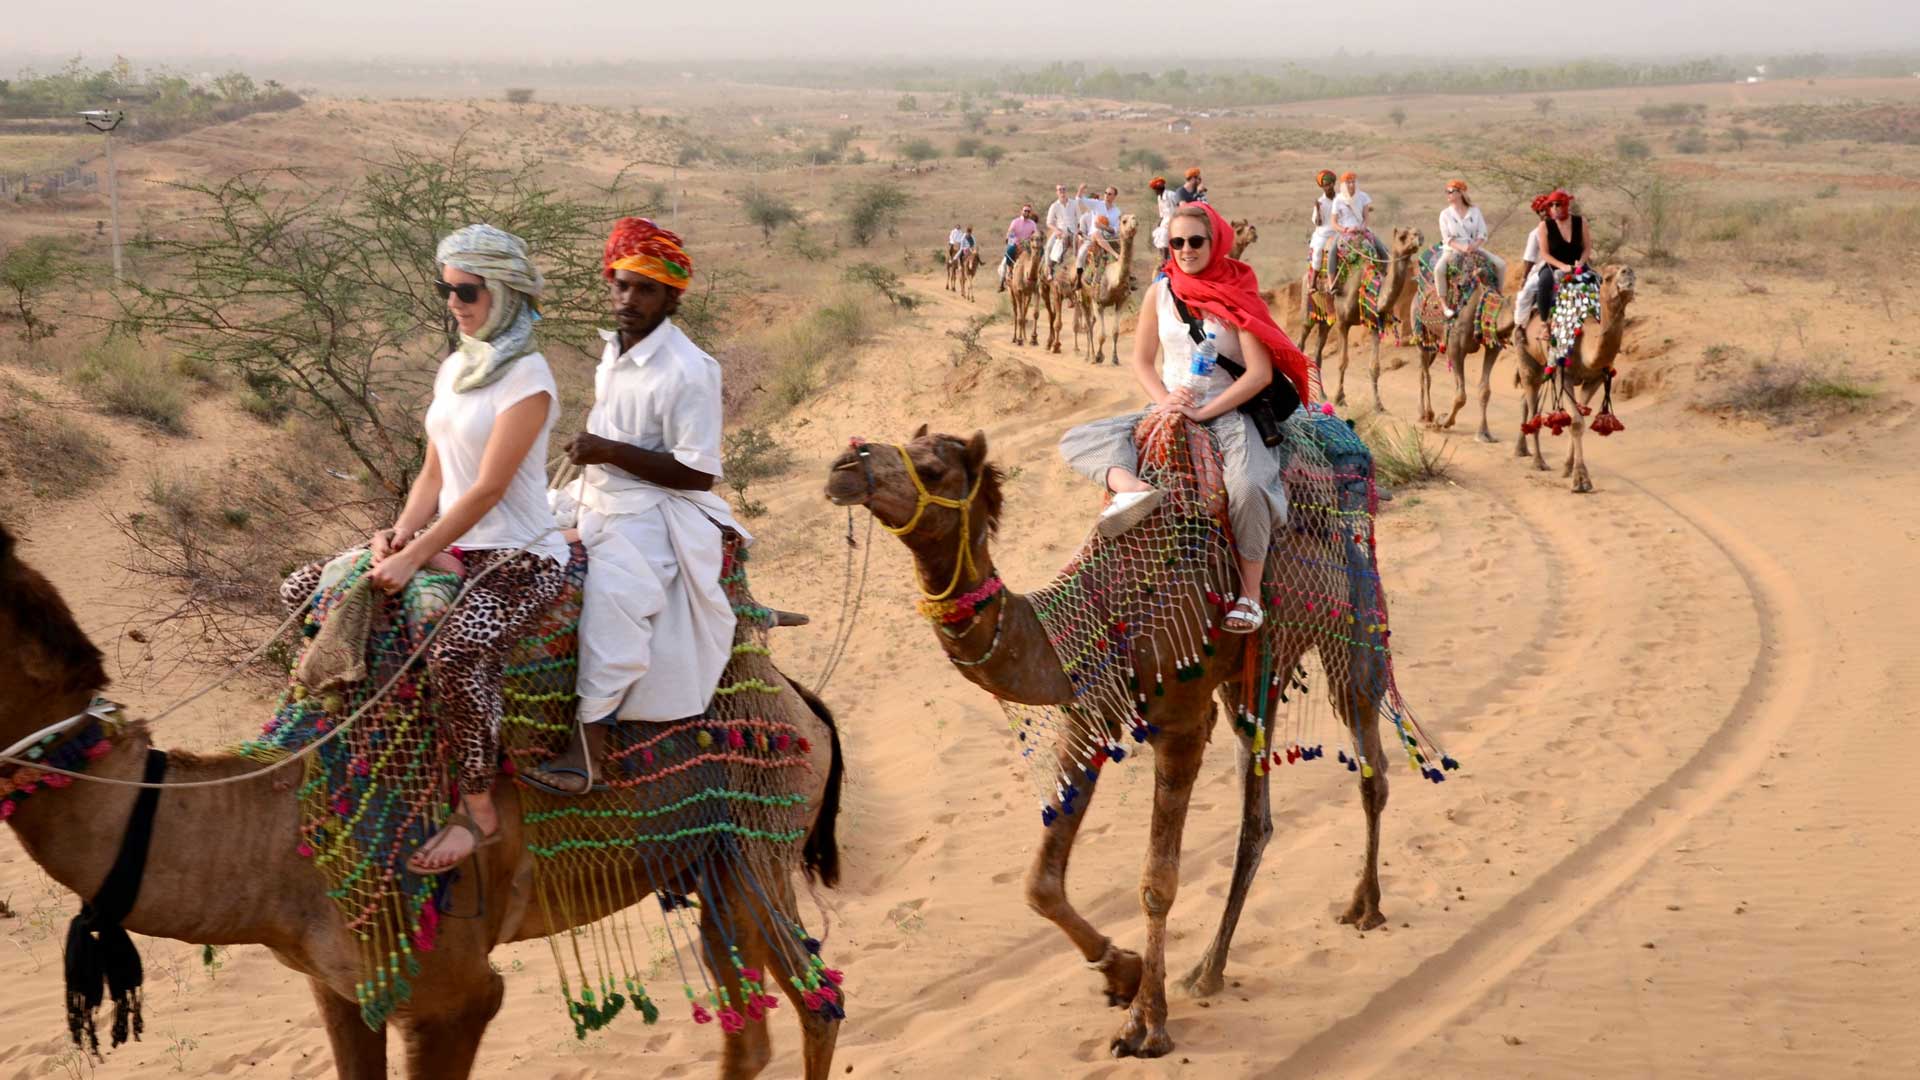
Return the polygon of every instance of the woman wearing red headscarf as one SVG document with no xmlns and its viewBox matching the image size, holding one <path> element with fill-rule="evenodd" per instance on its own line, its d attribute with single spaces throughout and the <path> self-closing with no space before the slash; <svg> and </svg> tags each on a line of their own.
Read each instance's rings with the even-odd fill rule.
<svg viewBox="0 0 1920 1080">
<path fill-rule="evenodd" d="M 1222 626 L 1232 633 L 1249 633 L 1261 625 L 1260 584 L 1271 536 L 1287 517 L 1287 498 L 1281 478 L 1281 462 L 1240 407 L 1276 381 L 1294 404 L 1310 399 L 1310 362 L 1276 325 L 1258 291 L 1257 277 L 1246 263 L 1228 257 L 1234 236 L 1229 222 L 1210 206 L 1199 202 L 1182 205 L 1169 220 L 1167 277 L 1152 284 L 1142 303 L 1133 358 L 1135 373 L 1155 412 L 1175 412 L 1210 429 L 1221 453 L 1240 578 L 1240 595 Z M 1117 537 L 1157 509 L 1163 494 L 1139 479 L 1134 430 L 1149 412 L 1139 412 L 1077 426 L 1063 437 L 1060 450 L 1071 466 L 1115 493 L 1097 526 L 1104 537 Z M 1196 347 L 1189 330 L 1189 316 L 1216 345 L 1220 358 L 1244 369 L 1237 379 L 1219 366 L 1204 378 L 1190 377 L 1190 363 Z"/>
</svg>

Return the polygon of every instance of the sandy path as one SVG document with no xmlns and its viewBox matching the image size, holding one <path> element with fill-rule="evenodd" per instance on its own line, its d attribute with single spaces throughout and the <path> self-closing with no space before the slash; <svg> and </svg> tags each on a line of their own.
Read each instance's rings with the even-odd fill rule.
<svg viewBox="0 0 1920 1080">
<path fill-rule="evenodd" d="M 1362 820 L 1354 787 L 1336 766 L 1285 768 L 1276 779 L 1276 835 L 1239 931 L 1227 990 L 1210 1002 L 1173 1001 L 1174 1056 L 1159 1062 L 1109 1062 L 1104 1046 L 1118 1022 L 1057 931 L 1024 908 L 1019 882 L 1040 825 L 991 701 L 950 671 L 916 615 L 905 550 L 877 531 L 857 638 L 827 695 L 841 716 L 851 767 L 843 832 L 849 881 L 833 895 L 830 958 L 848 971 L 852 1011 L 839 1060 L 855 1074 L 1373 1076 L 1413 1069 L 1437 1076 L 1907 1075 L 1920 1054 L 1909 1020 L 1919 987 L 1912 915 L 1889 899 L 1909 892 L 1914 799 L 1898 778 L 1920 753 L 1901 730 L 1920 672 L 1888 643 L 1915 639 L 1912 584 L 1885 571 L 1910 560 L 1920 516 L 1897 496 L 1917 449 L 1910 409 L 1825 441 L 1715 424 L 1655 398 L 1623 404 L 1624 436 L 1589 442 L 1598 494 L 1579 499 L 1498 447 L 1453 437 L 1457 484 L 1403 493 L 1379 524 L 1403 691 L 1466 768 L 1442 788 L 1396 770 L 1382 857 L 1388 928 L 1361 936 L 1332 922 L 1359 868 Z M 1014 588 L 1042 584 L 1081 539 L 1098 495 L 1059 464 L 1052 444 L 1072 419 L 1122 409 L 1137 396 L 1122 371 L 1006 346 L 999 322 L 984 335 L 996 360 L 975 377 L 957 378 L 945 332 L 988 304 L 965 305 L 928 277 L 913 284 L 932 300 L 916 324 L 890 330 L 847 379 L 802 410 L 790 474 L 766 487 L 754 573 L 763 600 L 815 614 L 816 624 L 776 639 L 785 667 L 808 680 L 816 673 L 841 601 L 847 516 L 820 499 L 825 464 L 851 433 L 897 441 L 923 420 L 956 432 L 983 425 L 1012 477 L 997 561 Z M 156 974 L 148 1042 L 109 1059 L 124 1076 L 170 1073 L 169 1036 L 195 1038 L 184 1071 L 323 1075 L 325 1050 L 301 987 L 258 949 L 236 950 L 218 982 Z M 498 949 L 509 1001 L 482 1050 L 482 1075 L 628 1076 L 638 1055 L 660 1077 L 710 1075 L 718 1036 L 676 1018 L 651 1030 L 626 1022 L 581 1044 L 566 1037 L 543 944 Z M 1136 890 L 1152 773 L 1133 763 L 1111 771 L 1091 809 L 1069 885 L 1087 917 L 1126 944 L 1142 935 Z M 1236 743 L 1223 737 L 1210 750 L 1189 820 L 1169 966 L 1183 974 L 1213 931 L 1232 860 L 1237 822 Z M 97 528 L 99 509 L 143 480 L 124 473 L 97 496 L 31 523 L 29 535 L 94 632 L 114 627 L 108 588 L 87 571 L 119 538 Z M 43 945 L 0 960 L 21 1005 L 0 1028 L 0 1066 L 39 1076 L 61 1048 L 56 972 Z M 31 890 L 34 874 L 10 839 L 0 842 L 0 883 Z M 1416 390 L 1411 366 L 1382 379 L 1390 409 L 1410 416 Z M 797 1074 L 792 1021 L 776 1014 L 774 1076 Z M 1512 433 L 1508 360 L 1496 372 L 1495 431 Z M 195 710 L 181 740 L 206 746 L 216 710 Z M 184 945 L 150 943 L 150 967 L 178 966 Z M 673 989 L 665 953 L 655 993 Z"/>
</svg>

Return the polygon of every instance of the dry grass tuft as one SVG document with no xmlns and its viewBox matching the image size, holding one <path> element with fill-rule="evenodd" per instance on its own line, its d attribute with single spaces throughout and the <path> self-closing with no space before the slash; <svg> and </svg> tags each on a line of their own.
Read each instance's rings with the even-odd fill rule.
<svg viewBox="0 0 1920 1080">
<path fill-rule="evenodd" d="M 1382 413 L 1368 413 L 1356 418 L 1356 429 L 1373 454 L 1376 481 L 1392 489 L 1420 486 L 1449 480 L 1452 474 L 1451 447 L 1438 440 L 1430 440 L 1421 428 L 1394 420 Z"/>
<path fill-rule="evenodd" d="M 38 401 L 28 389 L 0 377 L 0 489 L 20 490 L 37 498 L 64 498 L 81 494 L 115 470 L 113 463 L 102 450 L 102 442 L 84 427 L 73 423 L 72 413 Z"/>
<path fill-rule="evenodd" d="M 1875 400 L 1880 392 L 1841 373 L 1823 372 L 1801 362 L 1755 362 L 1742 371 L 1727 375 L 1706 384 L 1708 391 L 1696 404 L 1696 408 L 1722 415 L 1779 421 L 1802 415 L 1857 411 Z"/>
<path fill-rule="evenodd" d="M 116 336 L 87 349 L 79 363 L 65 374 L 67 379 L 110 414 L 139 419 L 171 434 L 184 434 L 189 399 L 187 378 L 164 355 L 158 355 L 131 339 Z"/>
</svg>

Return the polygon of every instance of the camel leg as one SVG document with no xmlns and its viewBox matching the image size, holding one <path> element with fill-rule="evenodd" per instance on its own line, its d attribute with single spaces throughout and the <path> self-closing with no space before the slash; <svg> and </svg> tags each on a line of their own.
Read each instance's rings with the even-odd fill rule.
<svg viewBox="0 0 1920 1080">
<path fill-rule="evenodd" d="M 1339 335 L 1340 359 L 1339 363 L 1340 375 L 1340 389 L 1336 399 L 1336 405 L 1342 405 L 1346 403 L 1344 392 L 1344 383 L 1350 359 L 1350 352 L 1351 326 L 1343 321 L 1336 324 L 1336 329 Z"/>
<path fill-rule="evenodd" d="M 1368 662 L 1354 650 L 1349 661 L 1362 669 L 1349 671 L 1348 685 L 1333 687 L 1334 703 L 1348 729 L 1353 732 L 1372 774 L 1362 771 L 1360 781 L 1361 801 L 1366 820 L 1367 844 L 1362 873 L 1349 905 L 1338 921 L 1364 931 L 1380 926 L 1386 921 L 1380 910 L 1381 891 L 1378 878 L 1380 823 L 1388 793 L 1387 771 L 1390 764 L 1384 755 L 1377 704 L 1360 688 L 1384 684 L 1385 673 L 1368 670 Z"/>
<path fill-rule="evenodd" d="M 1435 351 L 1423 345 L 1420 349 L 1420 405 L 1417 419 L 1424 423 L 1431 423 L 1434 419 L 1434 412 L 1432 406 L 1432 377 L 1431 366 L 1435 358 Z"/>
<path fill-rule="evenodd" d="M 1033 911 L 1057 925 L 1068 937 L 1090 967 L 1104 975 L 1108 1005 L 1124 1007 L 1134 999 L 1140 985 L 1142 963 L 1140 955 L 1116 946 L 1072 907 L 1065 890 L 1066 873 L 1076 835 L 1084 821 L 1097 785 L 1098 772 L 1092 777 L 1082 777 L 1085 785 L 1077 812 L 1061 817 L 1044 830 L 1041 844 L 1028 871 L 1025 887 L 1027 904 Z M 1063 757 L 1063 765 L 1081 775 L 1073 758 Z"/>
<path fill-rule="evenodd" d="M 1134 996 L 1127 1018 L 1109 1045 L 1114 1057 L 1161 1057 L 1175 1046 L 1166 1031 L 1166 922 L 1178 890 L 1180 847 L 1193 784 L 1200 767 L 1211 723 L 1177 733 L 1163 732 L 1155 746 L 1155 799 L 1150 831 L 1148 860 L 1142 876 L 1141 899 L 1148 926 L 1139 992 Z"/>
<path fill-rule="evenodd" d="M 1462 349 L 1457 352 L 1449 342 L 1448 351 L 1450 366 L 1456 385 L 1456 392 L 1449 415 L 1444 422 L 1437 425 L 1440 429 L 1449 430 L 1454 426 L 1459 412 L 1463 409 L 1467 399 L 1467 377 L 1465 369 L 1466 350 Z"/>
<path fill-rule="evenodd" d="M 439 1011 L 409 1015 L 403 1022 L 408 1077 L 412 1080 L 461 1080 L 471 1075 L 473 1063 L 487 1026 L 498 1011 L 504 996 L 504 979 L 486 965 L 482 955 L 479 968 L 466 977 L 441 981 L 433 996 L 432 1005 Z M 463 996 L 454 994 L 453 987 L 473 988 Z"/>
<path fill-rule="evenodd" d="M 1576 385 L 1574 394 L 1568 396 L 1577 398 L 1576 407 L 1570 410 L 1572 416 L 1569 467 L 1573 482 L 1571 490 L 1575 493 L 1592 493 L 1593 487 L 1584 458 L 1583 432 L 1586 426 L 1583 410 L 1588 406 L 1599 384 L 1588 384 L 1583 386 Z"/>
<path fill-rule="evenodd" d="M 387 1075 L 386 1056 L 386 1030 L 371 1030 L 363 1020 L 357 1004 L 333 992 L 323 981 L 309 978 L 309 982 L 328 1036 L 339 1080 L 385 1080 Z"/>
<path fill-rule="evenodd" d="M 1480 442 L 1490 444 L 1496 441 L 1491 436 L 1488 424 L 1488 409 L 1491 395 L 1490 377 L 1500 351 L 1497 345 L 1490 343 L 1485 346 L 1478 390 L 1481 422 L 1477 437 Z"/>
<path fill-rule="evenodd" d="M 1241 734 L 1243 803 L 1239 837 L 1228 897 L 1216 935 L 1201 959 L 1180 985 L 1190 995 L 1197 998 L 1210 996 L 1223 988 L 1225 967 L 1231 943 L 1250 885 L 1260 866 L 1264 850 L 1273 832 L 1271 816 L 1270 771 L 1254 768 L 1251 738 Z M 1233 702 L 1241 700 L 1242 687 L 1229 683 L 1219 691 L 1224 701 Z M 1269 744 L 1271 740 L 1271 722 L 1267 725 Z"/>
<path fill-rule="evenodd" d="M 1376 412 L 1386 412 L 1380 392 L 1381 358 L 1382 337 L 1385 331 L 1375 331 L 1373 341 L 1373 349 L 1370 373 L 1373 395 L 1373 406 Z"/>
</svg>

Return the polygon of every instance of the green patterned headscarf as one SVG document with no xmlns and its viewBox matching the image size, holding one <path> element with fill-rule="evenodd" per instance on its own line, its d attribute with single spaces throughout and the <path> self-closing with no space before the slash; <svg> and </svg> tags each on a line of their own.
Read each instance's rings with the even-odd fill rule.
<svg viewBox="0 0 1920 1080">
<path fill-rule="evenodd" d="M 473 224 L 451 233 L 437 246 L 436 262 L 483 278 L 493 303 L 487 320 L 474 335 L 461 334 L 460 350 L 465 360 L 453 384 L 456 392 L 467 392 L 490 385 L 504 375 L 515 360 L 536 350 L 533 324 L 539 319 L 536 303 L 544 291 L 545 282 L 539 270 L 532 264 L 526 244 L 519 237 L 486 224 Z"/>
</svg>

